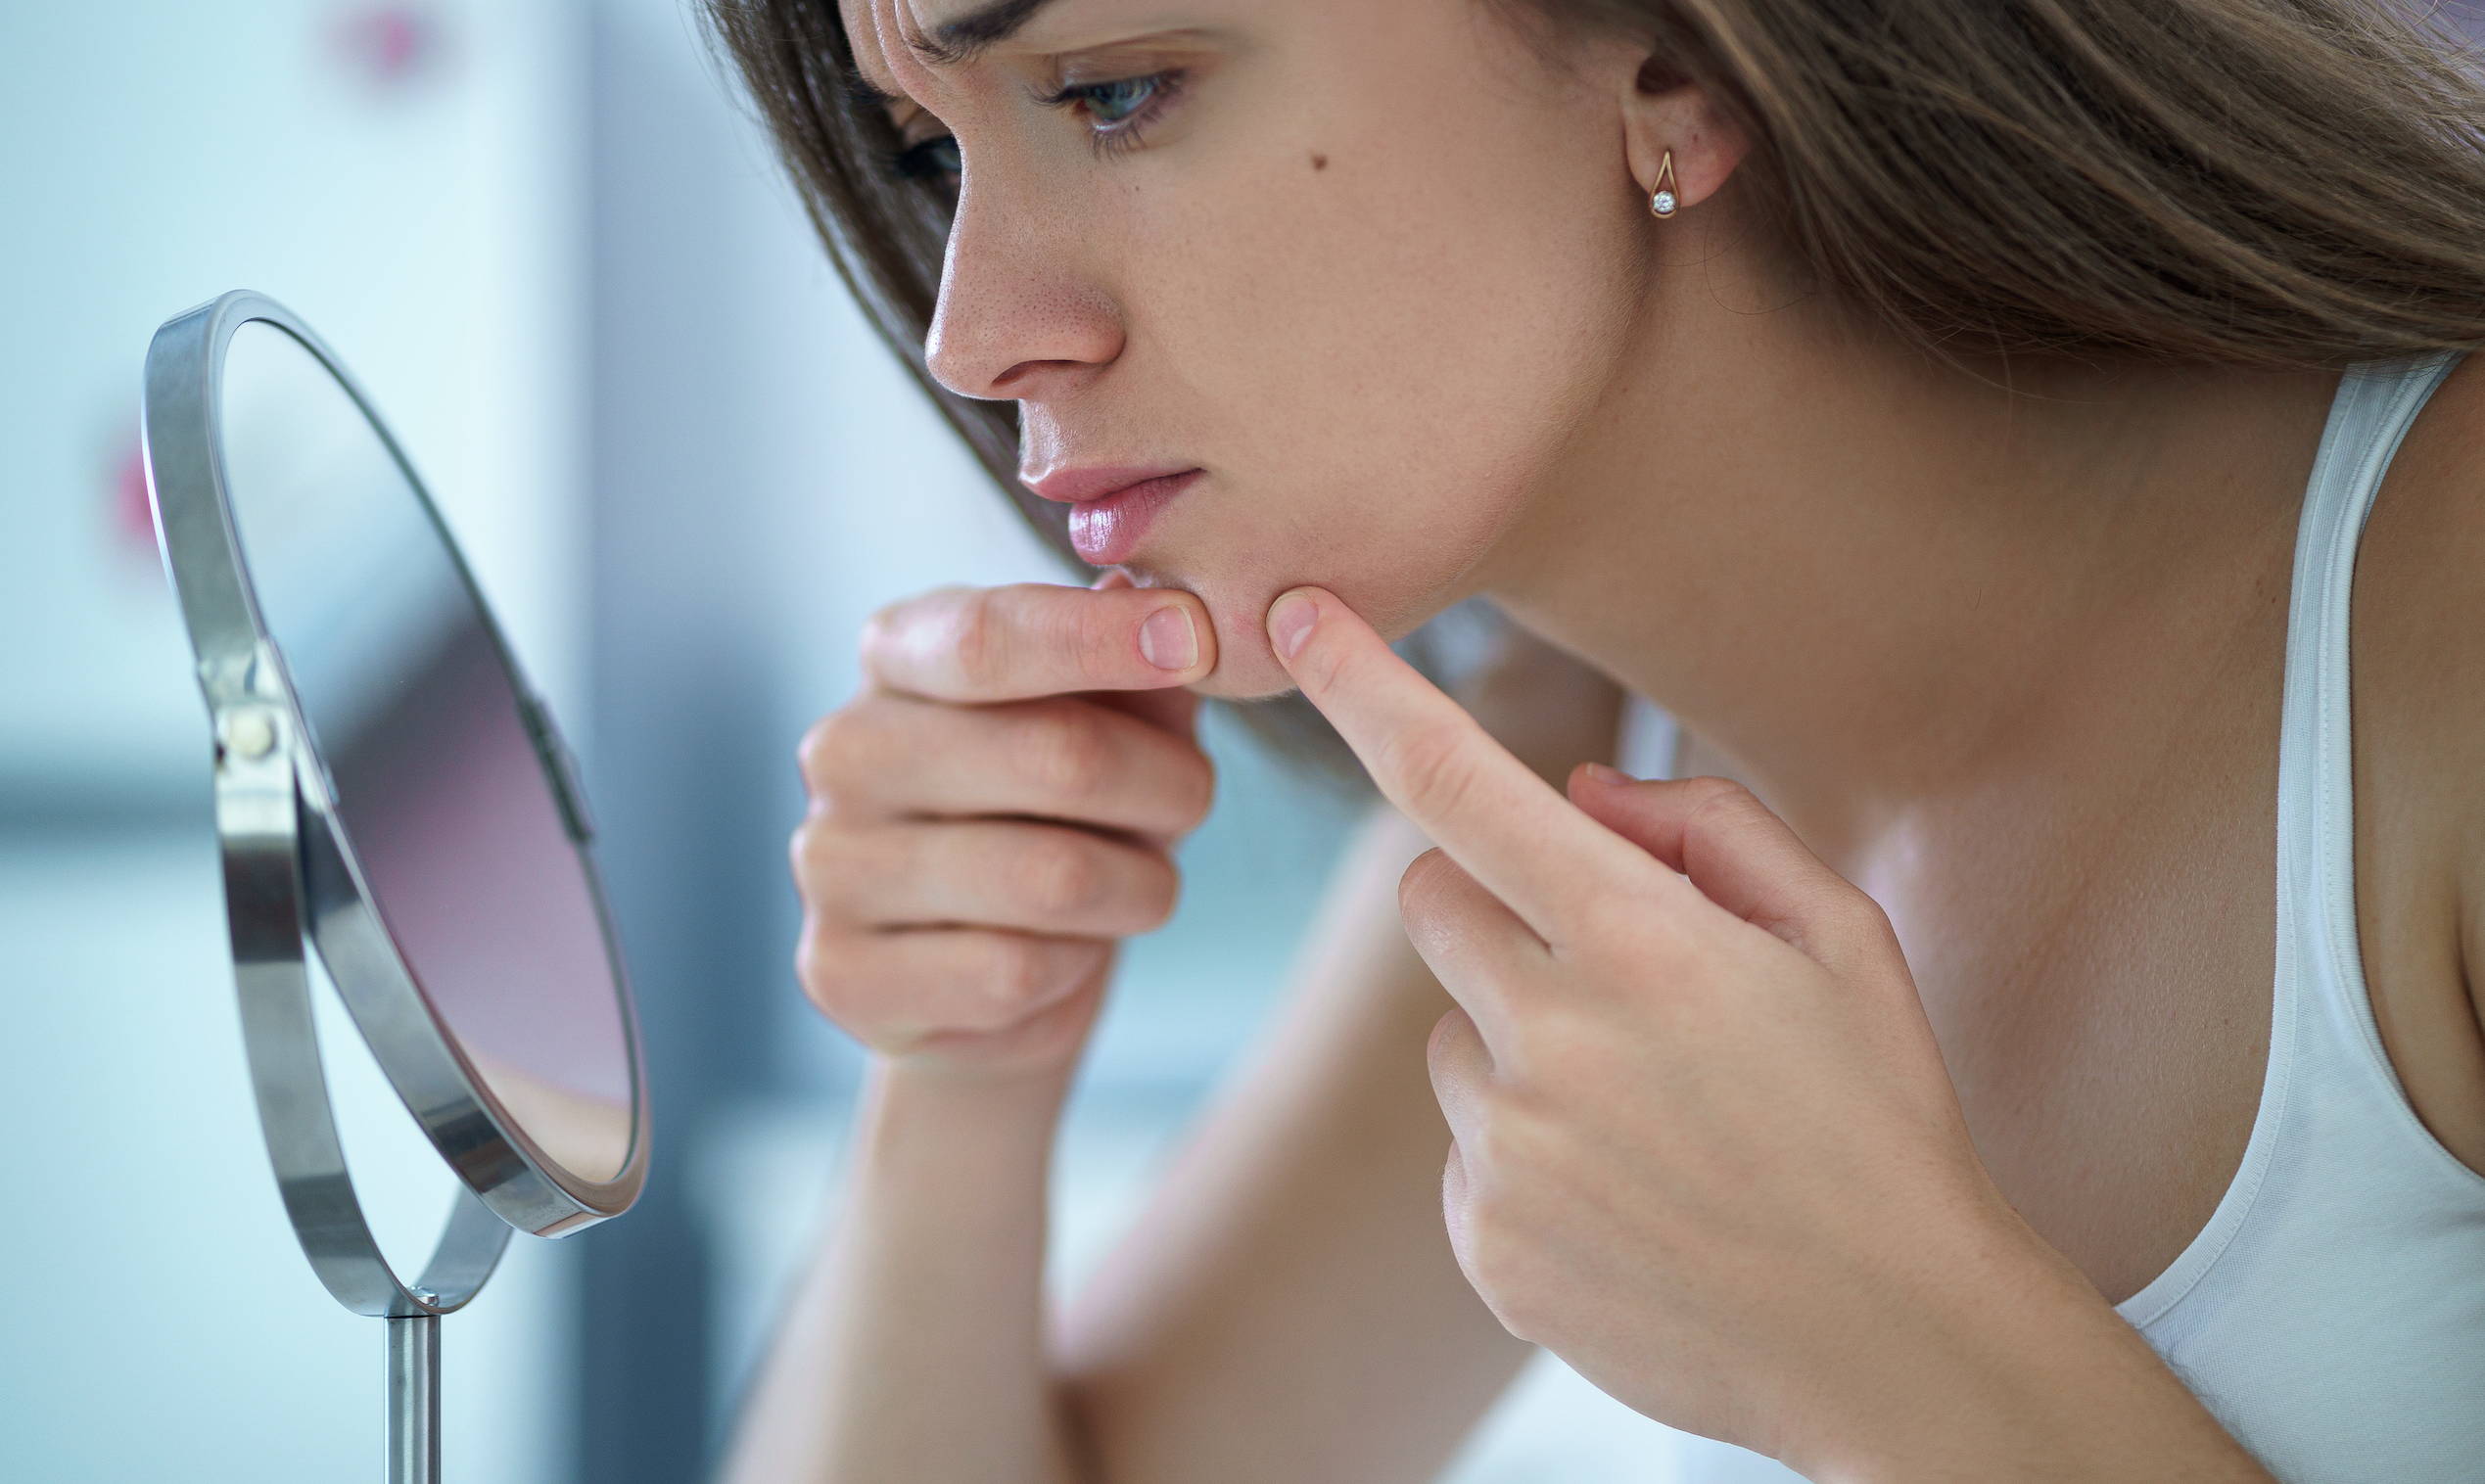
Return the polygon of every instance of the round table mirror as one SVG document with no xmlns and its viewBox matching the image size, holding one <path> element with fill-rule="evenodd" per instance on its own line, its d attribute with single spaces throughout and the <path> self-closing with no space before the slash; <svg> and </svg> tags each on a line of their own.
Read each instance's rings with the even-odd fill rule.
<svg viewBox="0 0 2485 1484">
<path fill-rule="evenodd" d="M 251 1076 L 279 1190 L 310 1266 L 340 1304 L 388 1321 L 388 1479 L 438 1479 L 438 1320 L 470 1300 L 490 1275 L 512 1230 L 560 1237 L 624 1212 L 647 1172 L 649 1117 L 631 997 L 591 858 L 591 823 L 571 759 L 408 460 L 340 362 L 299 319 L 265 297 L 236 292 L 167 321 L 149 348 L 145 381 L 146 466 L 161 546 L 192 642 L 210 724 L 226 904 Z M 312 963 L 322 966 L 365 1046 L 461 1189 L 431 1258 L 409 1278 L 386 1261 L 357 1199 L 327 1094 L 311 1002 Z"/>
</svg>

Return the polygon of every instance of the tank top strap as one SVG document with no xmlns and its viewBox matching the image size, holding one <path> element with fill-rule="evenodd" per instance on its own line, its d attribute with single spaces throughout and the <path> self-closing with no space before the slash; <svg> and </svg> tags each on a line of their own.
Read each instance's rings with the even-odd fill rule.
<svg viewBox="0 0 2485 1484">
<path fill-rule="evenodd" d="M 2286 641 L 2277 830 L 2281 948 L 2299 955 L 2302 989 L 2320 1003 L 2301 1006 L 2320 1039 L 2382 1080 L 2393 1102 L 2405 1099 L 2377 1033 L 2363 975 L 2356 910 L 2350 657 L 2351 591 L 2359 540 L 2389 464 L 2418 411 L 2463 352 L 2448 350 L 2359 362 L 2342 373 L 2299 516 Z"/>
</svg>

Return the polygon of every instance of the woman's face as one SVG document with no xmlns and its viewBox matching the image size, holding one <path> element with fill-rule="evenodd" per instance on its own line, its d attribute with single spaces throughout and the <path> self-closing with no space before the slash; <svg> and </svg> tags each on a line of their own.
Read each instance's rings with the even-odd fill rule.
<svg viewBox="0 0 2485 1484">
<path fill-rule="evenodd" d="M 1291 688 L 1265 641 L 1261 618 L 1276 593 L 1301 582 L 1332 588 L 1392 639 L 1490 581 L 1494 560 L 1600 420 L 1591 415 L 1632 359 L 1653 226 L 1623 150 L 1623 102 L 1639 61 L 1625 46 L 1582 40 L 1555 67 L 1476 0 L 845 0 L 843 13 L 864 77 L 884 91 L 908 144 L 954 134 L 964 171 L 927 354 L 935 376 L 961 395 L 1019 403 L 1023 479 L 1095 468 L 1201 471 L 1148 519 L 1119 564 L 1141 582 L 1194 590 L 1214 616 L 1221 659 L 1200 690 L 1244 698 Z M 975 33 L 1013 12 L 1024 24 L 970 57 L 936 61 L 911 43 Z"/>
</svg>

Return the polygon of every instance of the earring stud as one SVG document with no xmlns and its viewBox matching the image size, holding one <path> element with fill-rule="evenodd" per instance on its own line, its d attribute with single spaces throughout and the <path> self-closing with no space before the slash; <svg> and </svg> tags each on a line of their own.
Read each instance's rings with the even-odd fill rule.
<svg viewBox="0 0 2485 1484">
<path fill-rule="evenodd" d="M 1649 203 L 1652 214 L 1660 218 L 1669 217 L 1676 211 L 1677 202 L 1670 150 L 1666 149 L 1664 153 Z"/>
</svg>

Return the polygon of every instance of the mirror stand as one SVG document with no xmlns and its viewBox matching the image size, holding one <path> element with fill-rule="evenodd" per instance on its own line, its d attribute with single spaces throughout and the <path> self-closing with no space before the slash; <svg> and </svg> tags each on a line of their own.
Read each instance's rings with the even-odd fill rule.
<svg viewBox="0 0 2485 1484">
<path fill-rule="evenodd" d="M 390 1484 L 433 1484 L 440 1479 L 440 1318 L 436 1313 L 384 1319 L 387 1334 L 387 1479 Z"/>
<path fill-rule="evenodd" d="M 214 809 L 246 1058 L 265 1146 L 295 1236 L 322 1284 L 347 1311 L 384 1321 L 387 1478 L 394 1484 L 436 1484 L 441 1475 L 440 1319 L 473 1300 L 517 1230 L 561 1238 L 626 1212 L 643 1186 L 651 1126 L 630 992 L 589 849 L 592 829 L 566 752 L 413 468 L 343 366 L 300 319 L 266 297 L 236 291 L 167 320 L 149 347 L 142 400 L 146 475 L 167 575 L 179 601 L 212 732 Z M 459 1189 L 436 1244 L 413 1282 L 400 1278 L 380 1247 L 349 1170 L 320 1046 L 312 953 L 364 1045 Z"/>
</svg>

